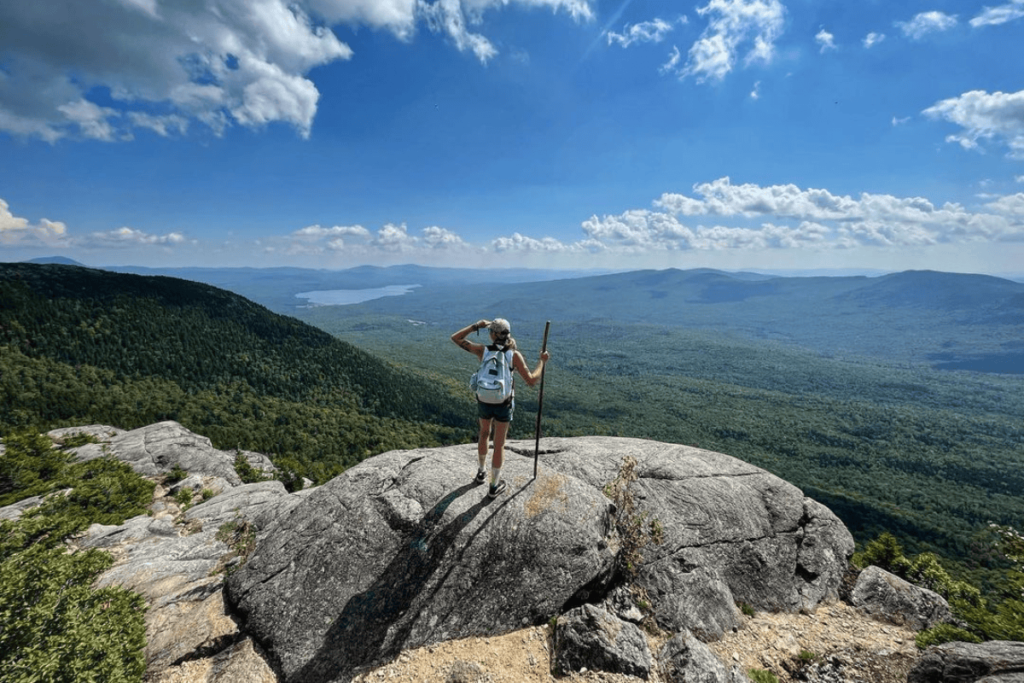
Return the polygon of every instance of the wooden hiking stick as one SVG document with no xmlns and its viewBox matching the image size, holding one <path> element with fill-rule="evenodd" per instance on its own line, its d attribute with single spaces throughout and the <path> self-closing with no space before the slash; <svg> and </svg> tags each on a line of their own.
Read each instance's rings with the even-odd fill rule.
<svg viewBox="0 0 1024 683">
<path fill-rule="evenodd" d="M 544 376 L 546 368 L 546 362 L 541 373 L 537 415 L 536 422 L 536 430 L 535 453 L 533 478 L 537 479 L 538 467 L 539 445 L 541 430 L 541 418 L 543 405 L 544 387 Z M 543 355 L 546 351 L 550 321 L 547 321 L 545 327 L 541 354 Z"/>
</svg>

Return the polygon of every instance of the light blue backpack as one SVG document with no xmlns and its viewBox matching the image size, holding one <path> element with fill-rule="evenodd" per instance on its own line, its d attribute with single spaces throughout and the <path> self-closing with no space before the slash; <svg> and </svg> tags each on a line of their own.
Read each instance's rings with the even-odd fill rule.
<svg viewBox="0 0 1024 683">
<path fill-rule="evenodd" d="M 513 387 L 512 364 L 512 350 L 502 351 L 493 351 L 485 349 L 481 365 L 477 372 L 470 377 L 470 387 L 481 402 L 491 404 L 503 404 L 512 397 Z"/>
</svg>

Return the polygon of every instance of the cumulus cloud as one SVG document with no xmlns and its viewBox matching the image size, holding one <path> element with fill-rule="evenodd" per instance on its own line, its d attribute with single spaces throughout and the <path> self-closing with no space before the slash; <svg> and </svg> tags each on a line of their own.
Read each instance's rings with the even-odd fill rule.
<svg viewBox="0 0 1024 683">
<path fill-rule="evenodd" d="M 988 26 L 999 25 L 1024 17 L 1024 0 L 1013 0 L 1010 3 L 994 7 L 985 7 L 983 11 L 969 22 L 972 27 Z"/>
<path fill-rule="evenodd" d="M 592 0 L 288 0 L 192 0 L 186 3 L 163 0 L 113 0 L 86 4 L 77 0 L 37 0 L 0 4 L 0 131 L 53 142 L 69 136 L 106 141 L 131 140 L 133 130 L 147 129 L 159 135 L 186 134 L 195 122 L 218 135 L 234 125 L 256 128 L 277 122 L 293 126 L 303 138 L 311 134 L 320 93 L 309 75 L 314 68 L 353 57 L 353 50 L 336 36 L 331 27 L 343 24 L 391 31 L 400 40 L 413 40 L 418 25 L 446 36 L 457 49 L 471 52 L 483 63 L 498 53 L 487 37 L 468 28 L 482 23 L 484 13 L 511 5 L 545 8 L 585 22 L 593 17 Z"/>
<path fill-rule="evenodd" d="M 182 233 L 174 232 L 163 235 L 155 235 L 125 226 L 115 230 L 91 233 L 84 239 L 75 241 L 78 245 L 87 248 L 127 248 L 141 246 L 171 246 L 183 244 L 187 241 Z"/>
<path fill-rule="evenodd" d="M 1024 218 L 1024 192 L 1001 197 L 986 205 L 989 208 L 996 213 L 1017 218 Z"/>
<path fill-rule="evenodd" d="M 956 15 L 948 15 L 940 11 L 930 11 L 917 14 L 908 22 L 896 22 L 895 26 L 902 31 L 904 35 L 914 40 L 919 40 L 927 34 L 949 30 L 957 24 Z"/>
<path fill-rule="evenodd" d="M 581 224 L 589 244 L 627 252 L 746 249 L 845 249 L 860 246 L 905 247 L 976 241 L 1009 241 L 1024 238 L 1024 193 L 1003 197 L 986 205 L 987 212 L 973 212 L 958 204 L 948 203 L 938 206 L 923 198 L 862 193 L 859 197 L 833 194 L 827 190 L 784 185 L 733 184 L 728 177 L 694 186 L 692 195 L 668 192 L 653 202 L 653 209 L 633 209 L 617 215 L 593 216 Z"/>
<path fill-rule="evenodd" d="M 970 91 L 959 96 L 941 101 L 924 110 L 924 114 L 932 118 L 945 120 L 960 126 L 963 132 L 947 136 L 946 141 L 959 143 L 964 149 L 978 149 L 981 141 L 992 141 L 1005 144 L 1009 149 L 1009 157 L 1024 159 L 1024 90 L 1013 93 Z"/>
<path fill-rule="evenodd" d="M 834 35 L 823 29 L 815 35 L 815 39 L 820 47 L 819 52 L 823 53 L 829 50 L 837 50 L 838 48 L 836 44 L 835 45 Z"/>
<path fill-rule="evenodd" d="M 689 49 L 686 63 L 680 68 L 681 56 L 677 49 L 668 63 L 662 67 L 662 71 L 672 71 L 681 78 L 692 76 L 700 83 L 710 80 L 720 81 L 733 70 L 736 64 L 741 58 L 745 66 L 756 63 L 769 64 L 774 56 L 775 42 L 783 31 L 785 8 L 778 0 L 711 0 L 706 6 L 696 9 L 699 16 L 708 18 L 708 25 L 700 37 Z"/>
<path fill-rule="evenodd" d="M 870 32 L 863 40 L 863 46 L 868 49 L 881 42 L 886 38 L 885 34 L 874 32 Z"/>
<path fill-rule="evenodd" d="M 673 30 L 674 25 L 659 18 L 653 20 L 625 26 L 622 33 L 608 32 L 606 34 L 608 45 L 617 44 L 625 49 L 634 43 L 652 42 L 657 43 L 661 42 L 667 34 Z M 685 16 L 682 21 L 685 23 Z"/>
<path fill-rule="evenodd" d="M 68 245 L 66 225 L 58 221 L 53 221 L 43 218 L 37 223 L 30 223 L 28 219 L 13 215 L 6 200 L 0 199 L 0 245 L 26 247 L 53 247 Z"/>
<path fill-rule="evenodd" d="M 374 233 L 360 225 L 324 227 L 317 225 L 308 226 L 292 232 L 288 238 L 288 245 L 281 250 L 288 254 L 318 254 L 326 252 L 341 252 L 362 256 L 385 253 L 392 254 L 447 250 L 470 249 L 469 245 L 456 232 L 437 226 L 431 226 L 422 230 L 420 234 L 410 234 L 406 223 L 387 223 Z M 276 251 L 278 247 L 268 246 L 267 251 Z"/>
</svg>

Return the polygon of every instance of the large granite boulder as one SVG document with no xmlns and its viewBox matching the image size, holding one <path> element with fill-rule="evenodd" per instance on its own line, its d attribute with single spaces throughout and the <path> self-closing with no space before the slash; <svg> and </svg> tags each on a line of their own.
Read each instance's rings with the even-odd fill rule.
<svg viewBox="0 0 1024 683">
<path fill-rule="evenodd" d="M 978 644 L 960 642 L 951 642 L 929 648 L 908 675 L 908 683 L 1024 683 L 1024 642 L 1010 641 L 991 641 Z"/>
<path fill-rule="evenodd" d="M 860 573 L 851 595 L 851 603 L 873 618 L 920 631 L 944 622 L 951 622 L 953 618 L 948 602 L 934 591 L 914 585 L 876 566 L 870 566 Z"/>
<path fill-rule="evenodd" d="M 808 611 L 824 600 L 836 600 L 847 562 L 854 549 L 853 537 L 839 519 L 824 506 L 804 496 L 798 488 L 765 471 L 730 456 L 686 446 L 634 439 L 588 437 L 545 440 L 546 451 L 558 451 L 542 458 L 545 465 L 599 489 L 615 478 L 624 456 L 636 458 L 638 479 L 632 487 L 636 501 L 664 528 L 664 543 L 647 548 L 640 582 L 651 597 L 659 625 L 673 633 L 688 629 L 704 638 L 713 638 L 741 624 L 736 602 L 744 602 L 762 611 Z"/>
<path fill-rule="evenodd" d="M 648 548 L 641 578 L 662 626 L 678 632 L 695 620 L 710 636 L 731 625 L 739 599 L 763 610 L 810 610 L 822 600 L 835 599 L 854 541 L 833 514 L 779 478 L 734 458 L 689 447 L 632 439 L 587 437 L 546 440 L 538 478 L 533 479 L 532 442 L 511 443 L 503 471 L 509 490 L 494 501 L 486 498 L 486 487 L 471 484 L 476 468 L 475 445 L 387 453 L 367 460 L 312 493 L 266 529 L 251 559 L 226 582 L 228 599 L 244 622 L 244 627 L 268 653 L 287 682 L 347 681 L 360 669 L 395 656 L 404 649 L 462 637 L 502 632 L 546 620 L 584 602 L 599 603 L 614 584 L 615 555 L 619 545 L 612 508 L 601 489 L 615 478 L 625 455 L 637 459 L 639 479 L 631 488 L 640 503 L 665 529 L 665 543 Z"/>
</svg>

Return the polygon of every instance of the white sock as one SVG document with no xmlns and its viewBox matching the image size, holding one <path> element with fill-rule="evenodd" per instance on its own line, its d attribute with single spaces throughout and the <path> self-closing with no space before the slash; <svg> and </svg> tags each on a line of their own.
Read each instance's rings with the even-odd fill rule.
<svg viewBox="0 0 1024 683">
<path fill-rule="evenodd" d="M 491 473 L 491 486 L 496 485 L 500 478 L 500 468 L 492 466 Z"/>
<path fill-rule="evenodd" d="M 482 454 L 478 454 L 478 467 L 480 471 L 484 470 L 486 462 L 486 453 Z"/>
</svg>

